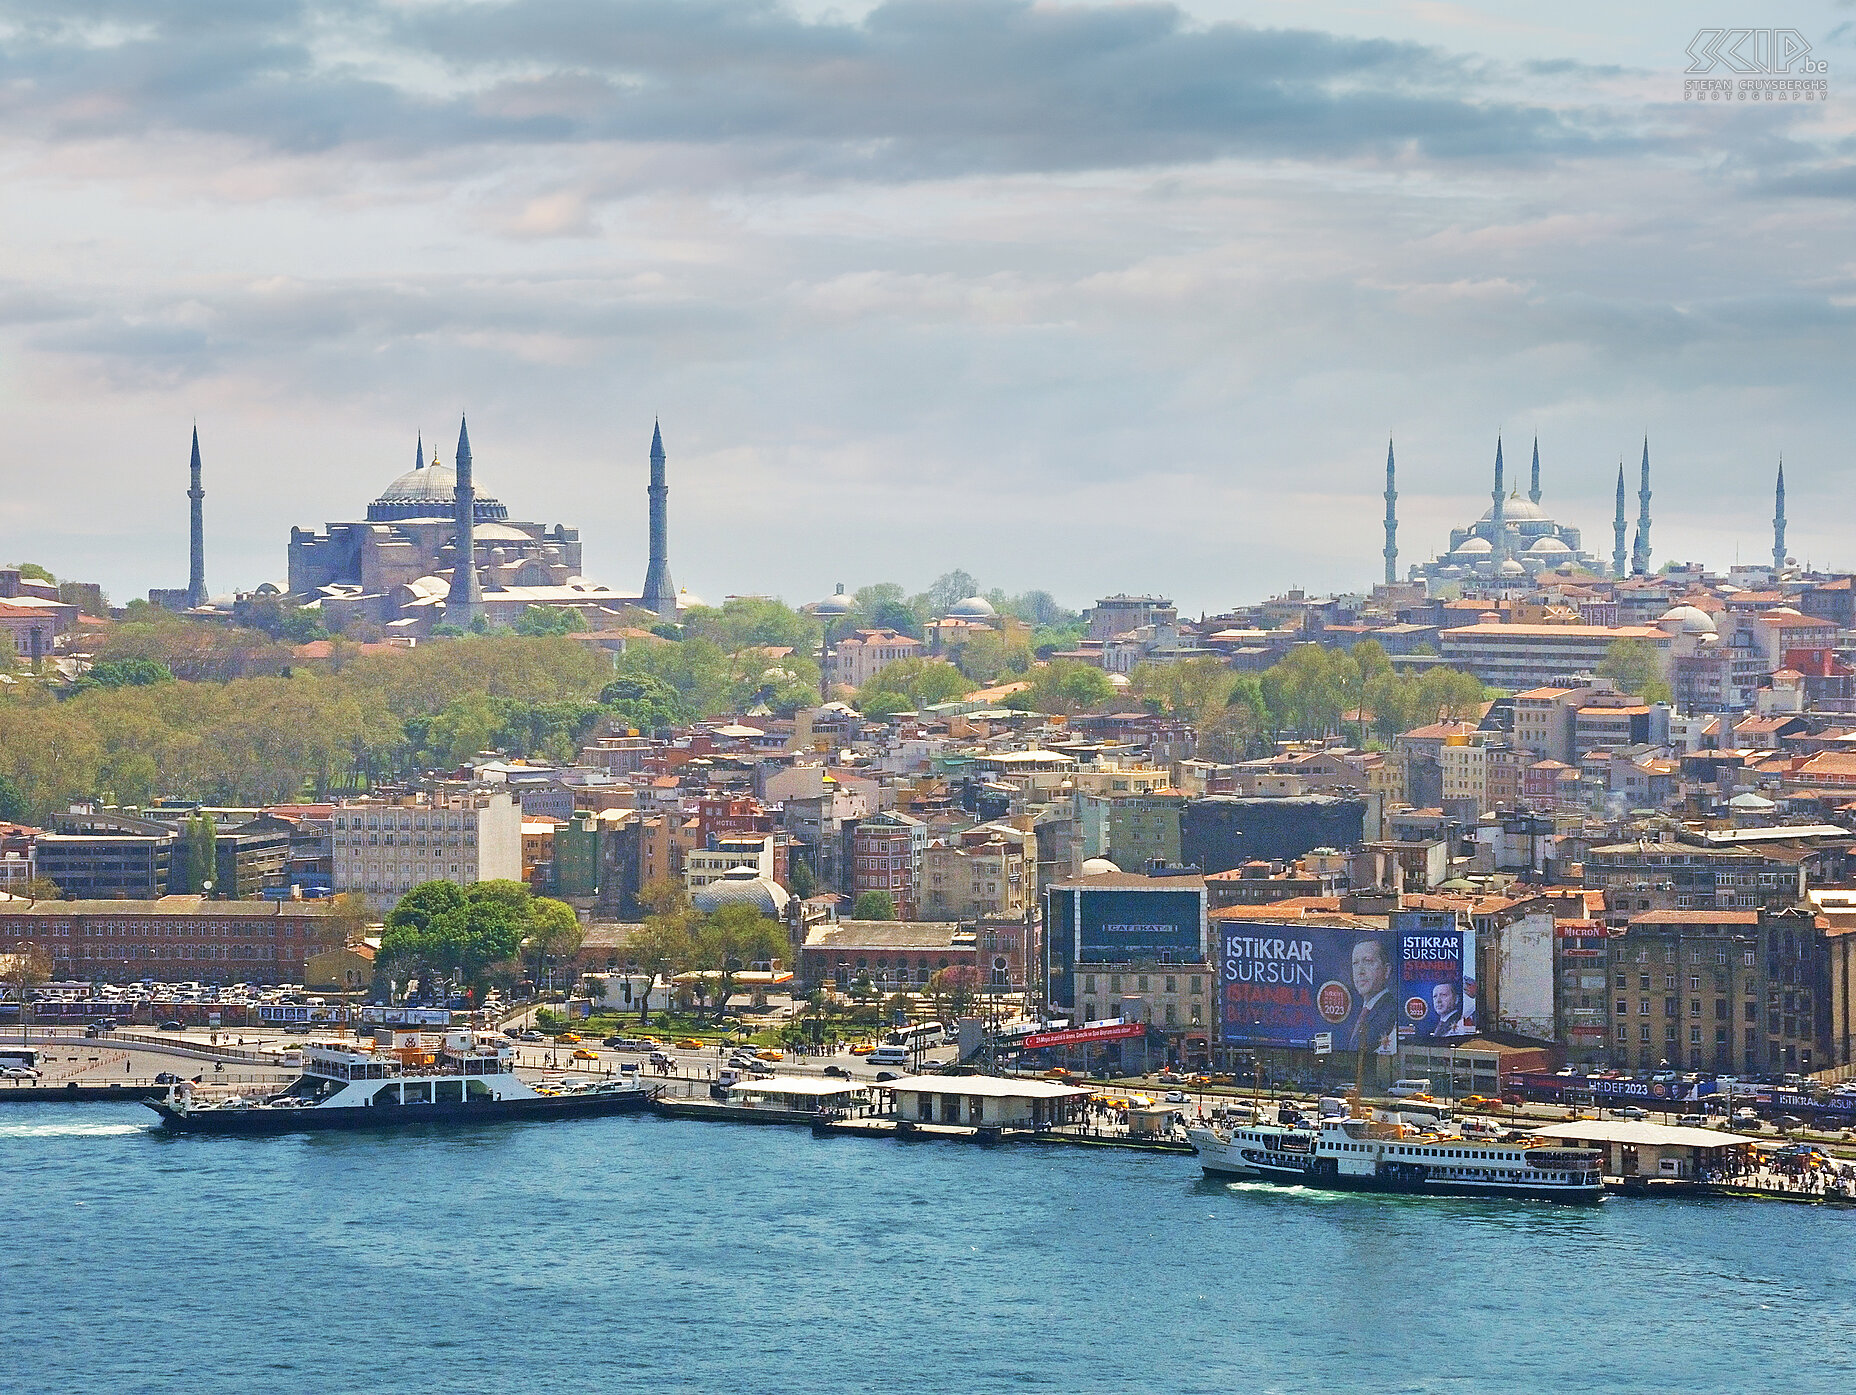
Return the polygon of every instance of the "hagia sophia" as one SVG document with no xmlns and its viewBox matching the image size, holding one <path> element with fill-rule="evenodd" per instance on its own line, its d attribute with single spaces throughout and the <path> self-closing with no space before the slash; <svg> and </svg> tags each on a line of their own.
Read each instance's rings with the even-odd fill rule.
<svg viewBox="0 0 1856 1395">
<path fill-rule="evenodd" d="M 429 635 L 440 622 L 467 626 L 479 616 L 491 625 L 511 624 L 531 605 L 575 608 L 595 629 L 621 619 L 627 610 L 645 609 L 670 618 L 691 599 L 670 587 L 667 558 L 667 490 L 661 433 L 654 427 L 651 454 L 651 559 L 644 589 L 626 594 L 584 578 L 579 529 L 511 519 L 506 504 L 474 489 L 467 426 L 461 426 L 455 465 L 443 464 L 435 448 L 429 461 L 421 438 L 413 467 L 396 477 L 367 507 L 364 520 L 326 523 L 322 531 L 293 527 L 289 543 L 287 592 L 300 604 L 320 608 L 331 631 L 361 620 L 379 626 L 389 634 Z M 458 561 L 466 547 L 474 564 L 463 574 Z M 196 572 L 203 572 L 203 559 L 196 557 Z"/>
</svg>

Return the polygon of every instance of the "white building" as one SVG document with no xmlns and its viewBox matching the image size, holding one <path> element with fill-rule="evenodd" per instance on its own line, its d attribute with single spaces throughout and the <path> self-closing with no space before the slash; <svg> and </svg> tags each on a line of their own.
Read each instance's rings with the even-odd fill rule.
<svg viewBox="0 0 1856 1395">
<path fill-rule="evenodd" d="M 419 795 L 396 799 L 364 799 L 335 806 L 332 819 L 333 884 L 336 891 L 362 893 L 375 910 L 389 909 L 408 889 L 427 881 L 449 881 L 461 885 L 494 879 L 522 879 L 522 809 L 508 792 L 474 793 L 459 795 Z"/>
</svg>

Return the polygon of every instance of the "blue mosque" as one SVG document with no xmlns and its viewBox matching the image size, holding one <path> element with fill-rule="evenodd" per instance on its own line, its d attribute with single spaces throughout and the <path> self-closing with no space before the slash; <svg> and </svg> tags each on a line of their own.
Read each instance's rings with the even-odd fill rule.
<svg viewBox="0 0 1856 1395">
<path fill-rule="evenodd" d="M 1525 585 L 1543 573 L 1604 575 L 1604 562 L 1583 550 L 1580 530 L 1557 522 L 1543 509 L 1538 441 L 1534 445 L 1528 494 L 1506 490 L 1502 443 L 1497 439 L 1491 505 L 1473 524 L 1451 530 L 1448 548 L 1429 561 L 1411 566 L 1408 579 L 1436 585 L 1466 582 Z M 1387 457 L 1385 579 L 1389 585 L 1397 581 L 1396 496 L 1393 454 L 1389 444 Z M 1648 531 L 1647 510 L 1648 470 L 1646 445 L 1644 472 L 1644 514 L 1639 525 L 1646 554 Z M 1620 475 L 1619 507 L 1622 520 L 1622 479 Z"/>
</svg>

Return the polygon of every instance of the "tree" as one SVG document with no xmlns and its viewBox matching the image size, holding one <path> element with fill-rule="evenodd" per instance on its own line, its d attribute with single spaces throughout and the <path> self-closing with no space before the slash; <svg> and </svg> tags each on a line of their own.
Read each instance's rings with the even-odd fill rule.
<svg viewBox="0 0 1856 1395">
<path fill-rule="evenodd" d="M 789 889 L 795 897 L 804 900 L 816 894 L 819 885 L 817 877 L 810 865 L 800 858 L 795 856 L 790 860 L 788 877 Z"/>
<path fill-rule="evenodd" d="M 640 1024 L 648 1026 L 650 994 L 657 982 L 662 981 L 668 985 L 673 976 L 684 969 L 693 958 L 694 950 L 687 912 L 673 912 L 648 916 L 642 927 L 628 939 L 625 949 L 629 961 L 646 979 L 645 991 L 639 995 Z"/>
<path fill-rule="evenodd" d="M 913 657 L 894 661 L 883 668 L 856 695 L 857 706 L 867 715 L 880 716 L 899 711 L 913 710 L 962 697 L 974 690 L 974 684 L 952 664 L 940 659 Z"/>
<path fill-rule="evenodd" d="M 579 611 L 571 607 L 554 607 L 543 605 L 531 605 L 524 610 L 512 627 L 514 634 L 530 637 L 557 636 L 586 631 L 587 625 Z"/>
<path fill-rule="evenodd" d="M 970 574 L 957 568 L 938 577 L 930 586 L 927 593 L 929 607 L 934 615 L 942 615 L 958 601 L 978 594 L 979 584 Z"/>
<path fill-rule="evenodd" d="M 539 984 L 545 971 L 557 964 L 570 962 L 577 957 L 584 942 L 585 931 L 571 906 L 557 899 L 536 897 L 528 905 L 529 927 L 521 948 L 535 965 L 533 980 Z"/>
<path fill-rule="evenodd" d="M 1108 701 L 1115 691 L 1106 674 L 1094 665 L 1075 660 L 1056 659 L 1030 672 L 1031 687 L 1006 699 L 1008 705 L 1021 710 L 1072 716 Z"/>
<path fill-rule="evenodd" d="M 206 882 L 215 880 L 216 860 L 216 831 L 212 820 L 205 815 L 197 813 L 182 821 L 179 845 L 175 849 L 170 863 L 169 890 L 177 894 L 203 894 L 206 890 Z M 214 888 L 223 892 L 236 893 L 236 888 Z"/>
<path fill-rule="evenodd" d="M 616 679 L 601 690 L 597 699 L 601 710 L 610 718 L 640 732 L 650 732 L 658 728 L 677 725 L 693 720 L 695 715 L 678 690 L 662 679 L 645 673 Z"/>
<path fill-rule="evenodd" d="M 1672 701 L 1670 686 L 1663 677 L 1661 656 L 1649 641 L 1638 639 L 1622 639 L 1611 643 L 1598 670 L 1598 675 L 1613 680 L 1620 691 L 1636 696 L 1647 703 Z"/>
<path fill-rule="evenodd" d="M 898 917 L 892 897 L 886 890 L 867 890 L 856 896 L 851 917 L 856 920 L 893 921 Z"/>
<path fill-rule="evenodd" d="M 943 1016 L 960 1016 L 966 1012 L 980 985 L 980 974 L 974 966 L 962 964 L 938 970 L 930 975 L 929 990 Z"/>
<path fill-rule="evenodd" d="M 777 600 L 763 597 L 738 597 L 729 599 L 721 608 L 692 607 L 681 616 L 685 635 L 705 638 L 729 654 L 745 648 L 787 648 L 808 654 L 819 644 L 823 630 L 817 618 L 794 610 Z"/>
<path fill-rule="evenodd" d="M 24 943 L 15 946 L 9 954 L 0 958 L 0 979 L 19 1005 L 23 1041 L 24 1030 L 29 1024 L 31 999 L 35 990 L 50 979 L 54 970 L 54 963 L 49 952 L 37 944 Z"/>
<path fill-rule="evenodd" d="M 39 876 L 27 880 L 19 890 L 30 900 L 64 900 L 64 893 L 60 885 L 50 878 Z"/>
<path fill-rule="evenodd" d="M 14 778 L 0 773 L 0 821 L 11 822 L 20 822 L 28 816 L 30 809 L 25 793 Z"/>
<path fill-rule="evenodd" d="M 740 903 L 722 904 L 696 926 L 692 967 L 717 976 L 718 986 L 714 1012 L 718 1018 L 725 1009 L 739 971 L 754 963 L 778 958 L 787 951 L 787 938 L 778 923 L 760 913 L 755 907 Z"/>
<path fill-rule="evenodd" d="M 387 915 L 377 962 L 377 973 L 400 969 L 418 977 L 429 998 L 433 985 L 447 979 L 479 986 L 491 965 L 516 957 L 525 936 L 533 930 L 531 895 L 520 882 L 492 880 L 461 888 L 450 882 L 426 882 L 408 891 Z"/>
<path fill-rule="evenodd" d="M 153 659 L 133 658 L 99 661 L 73 685 L 79 691 L 92 688 L 112 689 L 131 686 L 148 686 L 175 681 L 175 676 L 166 664 Z"/>
</svg>

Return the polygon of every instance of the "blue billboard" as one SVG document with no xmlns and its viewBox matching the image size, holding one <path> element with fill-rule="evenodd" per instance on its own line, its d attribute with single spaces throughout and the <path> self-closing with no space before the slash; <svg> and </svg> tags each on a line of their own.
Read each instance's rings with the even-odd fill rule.
<svg viewBox="0 0 1856 1395">
<path fill-rule="evenodd" d="M 1088 888 L 1077 893 L 1076 922 L 1077 961 L 1086 963 L 1191 962 L 1203 959 L 1204 892 L 1196 886 L 1165 890 Z"/>
<path fill-rule="evenodd" d="M 1447 924 L 1406 922 L 1386 931 L 1339 926 L 1229 922 L 1222 926 L 1218 960 L 1221 1041 L 1228 1045 L 1311 1048 L 1320 1033 L 1330 1036 L 1334 1053 L 1396 1054 L 1400 1040 L 1442 1040 L 1474 1033 L 1473 977 L 1466 980 L 1463 967 L 1474 962 L 1473 932 L 1456 927 L 1453 919 Z"/>
</svg>

